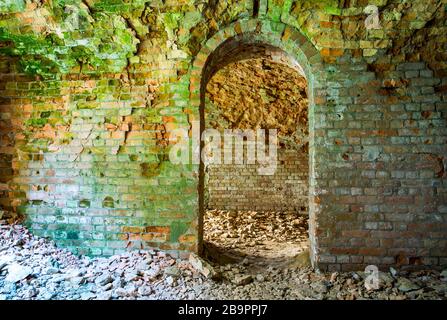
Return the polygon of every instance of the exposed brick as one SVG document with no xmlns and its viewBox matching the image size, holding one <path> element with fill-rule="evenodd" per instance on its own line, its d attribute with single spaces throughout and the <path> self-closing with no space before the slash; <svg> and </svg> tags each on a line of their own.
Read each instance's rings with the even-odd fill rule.
<svg viewBox="0 0 447 320">
<path fill-rule="evenodd" d="M 79 254 L 107 255 L 125 251 L 129 241 L 132 249 L 140 242 L 147 247 L 158 247 L 185 255 L 185 251 L 198 249 L 198 172 L 196 166 L 173 166 L 166 159 L 171 142 L 169 130 L 179 128 L 190 129 L 192 120 L 198 120 L 202 86 L 210 75 L 224 64 L 241 59 L 241 52 L 271 55 L 264 45 L 253 49 L 253 42 L 282 47 L 305 71 L 313 94 L 309 95 L 309 176 L 287 176 L 297 171 L 297 158 L 284 161 L 270 185 L 274 194 L 270 197 L 247 192 L 248 198 L 265 208 L 284 203 L 282 210 L 306 204 L 304 198 L 297 199 L 293 192 L 305 192 L 306 186 L 298 183 L 310 179 L 309 209 L 316 265 L 323 270 L 360 270 L 370 263 L 382 267 L 415 263 L 446 266 L 446 193 L 444 179 L 446 175 L 446 93 L 445 43 L 439 34 L 445 17 L 444 5 L 432 12 L 421 14 L 417 2 L 396 0 L 396 6 L 405 3 L 407 15 L 387 21 L 387 29 L 364 33 L 363 19 L 353 16 L 352 27 L 341 33 L 339 19 L 326 20 L 328 15 L 317 1 L 312 1 L 289 12 L 288 6 L 263 13 L 263 22 L 239 18 L 252 16 L 251 7 L 228 2 L 228 9 L 218 14 L 214 5 L 209 6 L 209 14 L 199 16 L 196 27 L 184 28 L 187 6 L 179 6 L 179 30 L 164 32 L 166 26 L 150 25 L 151 35 L 140 42 L 122 20 L 119 8 L 107 14 L 107 26 L 115 26 L 123 37 L 111 36 L 109 28 L 96 31 L 88 53 L 79 59 L 77 46 L 64 46 L 55 56 L 53 42 L 45 47 L 43 40 L 60 37 L 49 28 L 43 28 L 37 21 L 57 21 L 47 3 L 42 1 L 43 10 L 27 9 L 3 25 L 5 42 L 14 45 L 14 58 L 2 54 L 0 61 L 0 209 L 23 214 L 34 233 L 50 237 Z M 246 206 L 249 201 L 235 197 L 239 190 L 218 190 L 226 181 L 214 188 L 214 198 L 225 205 Z M 293 27 L 279 22 L 286 16 L 293 25 L 304 12 L 307 18 L 301 21 L 306 37 Z M 77 39 L 83 35 L 67 32 L 63 40 Z M 413 32 L 413 16 L 419 16 L 417 32 Z M 278 187 L 287 180 L 289 195 Z M 242 180 L 242 171 L 234 170 L 232 174 Z M 20 64 L 33 74 L 21 74 Z M 251 42 L 247 42 L 246 30 L 258 30 L 249 34 Z M 359 4 L 352 0 L 343 10 Z M 259 189 L 268 190 L 268 182 Z M 362 7 L 372 1 L 361 1 Z"/>
</svg>

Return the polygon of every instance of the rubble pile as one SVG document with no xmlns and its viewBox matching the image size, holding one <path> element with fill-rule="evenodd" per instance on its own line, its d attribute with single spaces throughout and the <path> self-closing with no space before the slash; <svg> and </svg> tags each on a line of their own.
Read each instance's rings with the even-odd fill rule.
<svg viewBox="0 0 447 320">
<path fill-rule="evenodd" d="M 224 259 L 228 257 L 229 261 L 244 260 L 248 260 L 252 263 L 257 263 L 261 265 L 268 265 L 285 263 L 289 262 L 295 257 L 307 251 L 309 246 L 308 239 L 308 234 L 307 217 L 291 213 L 275 212 L 237 211 L 208 210 L 204 216 L 204 236 L 205 244 L 209 252 L 210 256 L 214 256 Z M 215 255 L 213 251 L 218 251 Z"/>
<path fill-rule="evenodd" d="M 226 247 L 247 246 L 261 245 L 263 241 L 272 241 L 292 243 L 301 242 L 307 242 L 307 217 L 302 215 L 280 212 L 233 211 L 213 210 L 208 210 L 205 215 L 204 220 L 204 233 L 207 241 L 215 241 Z"/>
<path fill-rule="evenodd" d="M 176 259 L 161 251 L 135 251 L 104 258 L 92 258 L 84 256 L 77 256 L 64 249 L 58 249 L 52 241 L 35 237 L 20 225 L 0 225 L 0 300 L 36 299 L 73 300 L 145 299 L 149 300 L 156 299 L 447 299 L 447 271 L 421 271 L 412 273 L 392 269 L 390 273 L 380 273 L 380 287 L 376 289 L 368 289 L 364 286 L 366 275 L 362 272 L 338 273 L 318 273 L 309 268 L 278 268 L 271 266 L 255 272 L 248 262 L 219 265 L 208 262 L 192 253 L 189 260 Z"/>
</svg>

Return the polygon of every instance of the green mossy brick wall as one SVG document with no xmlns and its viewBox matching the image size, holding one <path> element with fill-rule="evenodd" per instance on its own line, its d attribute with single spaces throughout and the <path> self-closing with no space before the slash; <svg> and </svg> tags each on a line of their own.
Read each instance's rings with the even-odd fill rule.
<svg viewBox="0 0 447 320">
<path fill-rule="evenodd" d="M 9 0 L 0 4 L 0 207 L 25 215 L 27 223 L 36 234 L 49 237 L 78 253 L 106 255 L 130 249 L 157 247 L 179 254 L 198 249 L 200 235 L 198 189 L 199 167 L 171 165 L 167 156 L 171 147 L 170 132 L 176 128 L 190 128 L 191 122 L 199 119 L 201 74 L 209 56 L 220 43 L 233 36 L 254 33 L 267 44 L 279 47 L 304 64 L 313 98 L 310 113 L 310 233 L 313 264 L 324 270 L 358 270 L 371 263 L 379 266 L 420 264 L 438 266 L 447 264 L 446 125 L 447 103 L 446 0 L 410 1 L 397 0 L 319 1 L 301 0 L 239 1 L 56 0 L 52 2 Z M 370 3 L 379 8 L 380 29 L 366 30 L 364 9 Z M 78 23 L 71 15 L 77 11 Z"/>
</svg>

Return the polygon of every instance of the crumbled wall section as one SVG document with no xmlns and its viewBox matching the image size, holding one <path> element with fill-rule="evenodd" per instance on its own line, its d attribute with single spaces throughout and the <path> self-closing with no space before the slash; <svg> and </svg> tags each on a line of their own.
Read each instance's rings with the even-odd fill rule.
<svg viewBox="0 0 447 320">
<path fill-rule="evenodd" d="M 310 76 L 309 146 L 310 172 L 310 232 L 313 264 L 324 270 L 362 269 L 365 265 L 374 264 L 384 268 L 390 265 L 447 265 L 446 123 L 447 105 L 446 97 L 447 71 L 445 51 L 447 29 L 445 0 L 414 1 L 394 0 L 348 1 L 291 1 L 261 0 L 254 13 L 254 1 L 147 1 L 74 0 L 71 5 L 81 7 L 85 32 L 65 26 L 66 32 L 59 28 L 65 20 L 66 1 L 17 1 L 17 6 L 0 6 L 0 53 L 18 60 L 13 69 L 2 68 L 0 121 L 2 127 L 1 154 L 13 158 L 2 162 L 2 168 L 11 164 L 14 176 L 1 184 L 3 207 L 7 188 L 10 207 L 24 215 L 35 233 L 53 238 L 60 244 L 82 253 L 110 254 L 132 248 L 157 246 L 175 252 L 195 251 L 199 244 L 200 223 L 197 200 L 198 169 L 194 166 L 174 166 L 165 160 L 169 147 L 169 131 L 174 127 L 187 128 L 199 115 L 201 75 L 207 58 L 224 39 L 251 31 L 259 34 L 263 41 L 297 55 L 297 60 L 309 62 L 304 68 Z M 363 11 L 368 4 L 378 5 L 380 25 L 378 30 L 367 30 L 364 23 L 367 16 Z"/>
<path fill-rule="evenodd" d="M 223 129 L 276 129 L 281 145 L 290 148 L 294 148 L 298 150 L 302 147 L 306 147 L 308 139 L 308 116 L 307 81 L 301 73 L 285 63 L 275 62 L 265 58 L 245 60 L 228 65 L 217 72 L 210 80 L 207 85 L 207 97 L 209 101 L 205 109 L 206 124 L 207 128 L 213 128 L 223 131 Z"/>
</svg>

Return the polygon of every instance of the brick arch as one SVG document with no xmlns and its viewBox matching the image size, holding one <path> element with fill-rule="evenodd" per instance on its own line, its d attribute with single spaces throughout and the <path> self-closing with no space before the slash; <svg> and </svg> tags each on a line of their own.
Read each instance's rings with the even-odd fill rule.
<svg viewBox="0 0 447 320">
<path fill-rule="evenodd" d="M 209 80 L 210 77 L 203 77 L 208 65 L 216 50 L 231 39 L 239 37 L 242 43 L 249 40 L 254 44 L 268 45 L 281 50 L 286 53 L 296 61 L 303 69 L 305 75 L 312 89 L 318 88 L 323 82 L 322 75 L 322 59 L 320 53 L 311 42 L 300 32 L 295 28 L 284 23 L 258 19 L 252 19 L 238 21 L 221 30 L 205 42 L 201 49 L 195 58 L 191 68 L 190 91 L 191 107 L 200 107 L 200 90 L 203 82 Z M 246 39 L 248 34 L 251 39 Z M 315 98 L 311 95 L 310 99 Z"/>
<path fill-rule="evenodd" d="M 313 114 L 316 95 L 324 91 L 324 74 L 322 70 L 323 63 L 319 52 L 305 36 L 293 27 L 279 22 L 257 19 L 238 21 L 223 29 L 207 40 L 193 62 L 190 72 L 190 107 L 200 114 L 201 133 L 204 129 L 205 88 L 208 82 L 215 73 L 227 64 L 249 58 L 264 57 L 280 52 L 284 53 L 288 59 L 287 64 L 304 75 L 308 82 L 308 89 L 309 109 L 308 113 L 309 123 L 309 231 L 312 264 L 316 266 L 318 251 L 318 242 L 316 229 L 319 206 L 313 191 L 315 173 L 313 169 L 314 152 L 313 147 L 314 129 L 314 118 Z M 199 202 L 198 225 L 198 251 L 202 251 L 203 234 L 204 192 L 204 166 L 201 161 L 199 171 L 199 181 L 198 192 Z"/>
</svg>

